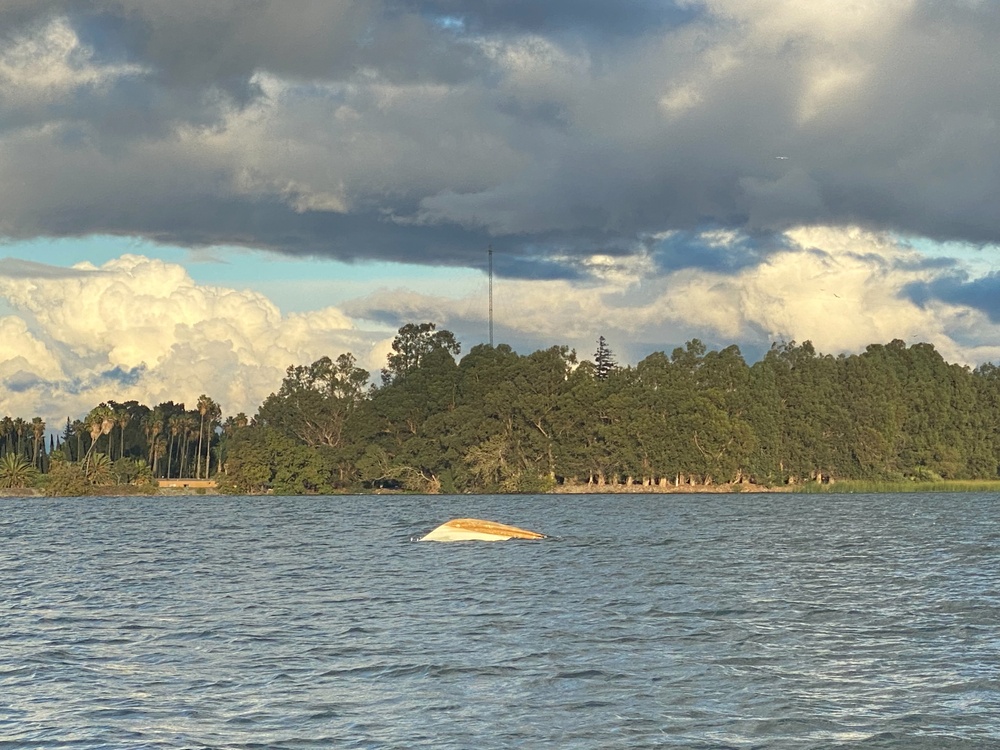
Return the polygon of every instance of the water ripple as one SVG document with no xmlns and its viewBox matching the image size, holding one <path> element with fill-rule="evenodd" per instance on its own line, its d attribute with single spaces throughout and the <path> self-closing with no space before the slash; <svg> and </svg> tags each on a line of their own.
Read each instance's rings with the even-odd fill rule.
<svg viewBox="0 0 1000 750">
<path fill-rule="evenodd" d="M 939 748 L 961 750 L 1000 747 L 1000 527 L 994 495 L 819 498 L 810 496 L 688 496 L 1 499 L 0 510 L 0 747 L 91 748 L 662 748 Z M 478 515 L 539 529 L 557 538 L 540 543 L 437 545 L 410 542 L 446 518 Z"/>
</svg>

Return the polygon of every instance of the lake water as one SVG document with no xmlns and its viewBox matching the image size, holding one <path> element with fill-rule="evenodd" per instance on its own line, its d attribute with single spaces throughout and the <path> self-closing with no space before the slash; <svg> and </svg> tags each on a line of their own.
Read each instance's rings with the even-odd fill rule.
<svg viewBox="0 0 1000 750">
<path fill-rule="evenodd" d="M 756 748 L 1000 748 L 1000 495 L 759 495 L 393 496 L 289 498 L 195 497 L 0 500 L 0 748 Z M 520 525 L 557 537 L 539 542 L 433 544 L 410 540 L 455 516 L 478 516 Z"/>
</svg>

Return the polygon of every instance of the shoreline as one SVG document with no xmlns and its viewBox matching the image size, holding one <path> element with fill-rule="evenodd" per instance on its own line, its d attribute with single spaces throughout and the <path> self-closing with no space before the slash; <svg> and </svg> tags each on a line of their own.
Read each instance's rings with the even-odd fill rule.
<svg viewBox="0 0 1000 750">
<path fill-rule="evenodd" d="M 596 485 L 570 484 L 557 486 L 549 490 L 535 493 L 454 493 L 458 496 L 509 494 L 565 495 L 580 494 L 606 495 L 627 494 L 720 494 L 777 493 L 796 492 L 796 486 L 772 486 L 745 484 L 729 484 L 662 486 L 614 484 Z M 108 492 L 83 497 L 131 497 L 135 496 L 158 497 L 201 496 L 208 497 L 226 495 L 211 488 L 199 487 L 161 487 L 153 491 L 127 491 L 120 487 L 107 487 Z M 60 497 L 60 495 L 50 495 L 37 488 L 0 489 L 0 498 L 37 497 Z M 426 494 L 407 491 L 406 490 L 376 490 L 328 493 L 332 496 L 342 495 L 373 496 L 392 494 Z M 258 496 L 264 497 L 270 493 L 264 493 Z M 449 493 L 432 493 L 444 495 Z"/>
<path fill-rule="evenodd" d="M 461 497 L 487 495 L 612 495 L 735 494 L 799 494 L 818 495 L 850 493 L 885 494 L 924 492 L 988 492 L 1000 495 L 1000 480 L 947 480 L 936 482 L 914 482 L 910 481 L 876 482 L 842 480 L 836 483 L 818 485 L 814 483 L 770 486 L 746 483 L 696 484 L 673 485 L 611 484 L 602 485 L 577 483 L 558 485 L 546 491 L 505 493 L 499 492 L 422 493 L 399 489 L 346 490 L 324 493 L 328 496 L 435 495 Z M 0 488 L 0 498 L 86 497 L 160 497 L 165 498 L 186 496 L 223 497 L 229 494 L 220 492 L 214 487 L 164 487 L 141 490 L 134 486 L 119 485 L 103 487 L 101 492 L 78 496 L 49 494 L 41 488 Z M 273 491 L 246 496 L 274 496 Z"/>
<path fill-rule="evenodd" d="M 696 484 L 670 485 L 666 486 L 634 484 L 630 485 L 622 484 L 563 484 L 541 494 L 730 494 L 753 493 L 778 493 L 795 491 L 797 485 L 774 486 L 732 483 L 706 485 Z"/>
</svg>

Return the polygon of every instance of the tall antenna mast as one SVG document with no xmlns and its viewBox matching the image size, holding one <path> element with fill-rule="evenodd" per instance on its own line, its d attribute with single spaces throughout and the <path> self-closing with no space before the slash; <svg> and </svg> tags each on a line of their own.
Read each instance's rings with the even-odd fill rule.
<svg viewBox="0 0 1000 750">
<path fill-rule="evenodd" d="M 491 348 L 494 346 L 493 319 L 493 251 L 491 243 L 488 247 L 489 304 L 489 344 Z"/>
</svg>

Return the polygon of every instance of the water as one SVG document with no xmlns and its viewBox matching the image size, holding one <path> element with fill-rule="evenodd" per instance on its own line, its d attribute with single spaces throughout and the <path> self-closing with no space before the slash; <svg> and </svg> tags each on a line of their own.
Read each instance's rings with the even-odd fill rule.
<svg viewBox="0 0 1000 750">
<path fill-rule="evenodd" d="M 1000 497 L 984 495 L 861 496 L 727 495 L 429 497 L 0 499 L 0 748 L 708 748 L 1000 748 Z M 482 516 L 557 535 L 543 542 L 420 544 L 410 539 L 453 516 Z"/>
</svg>

